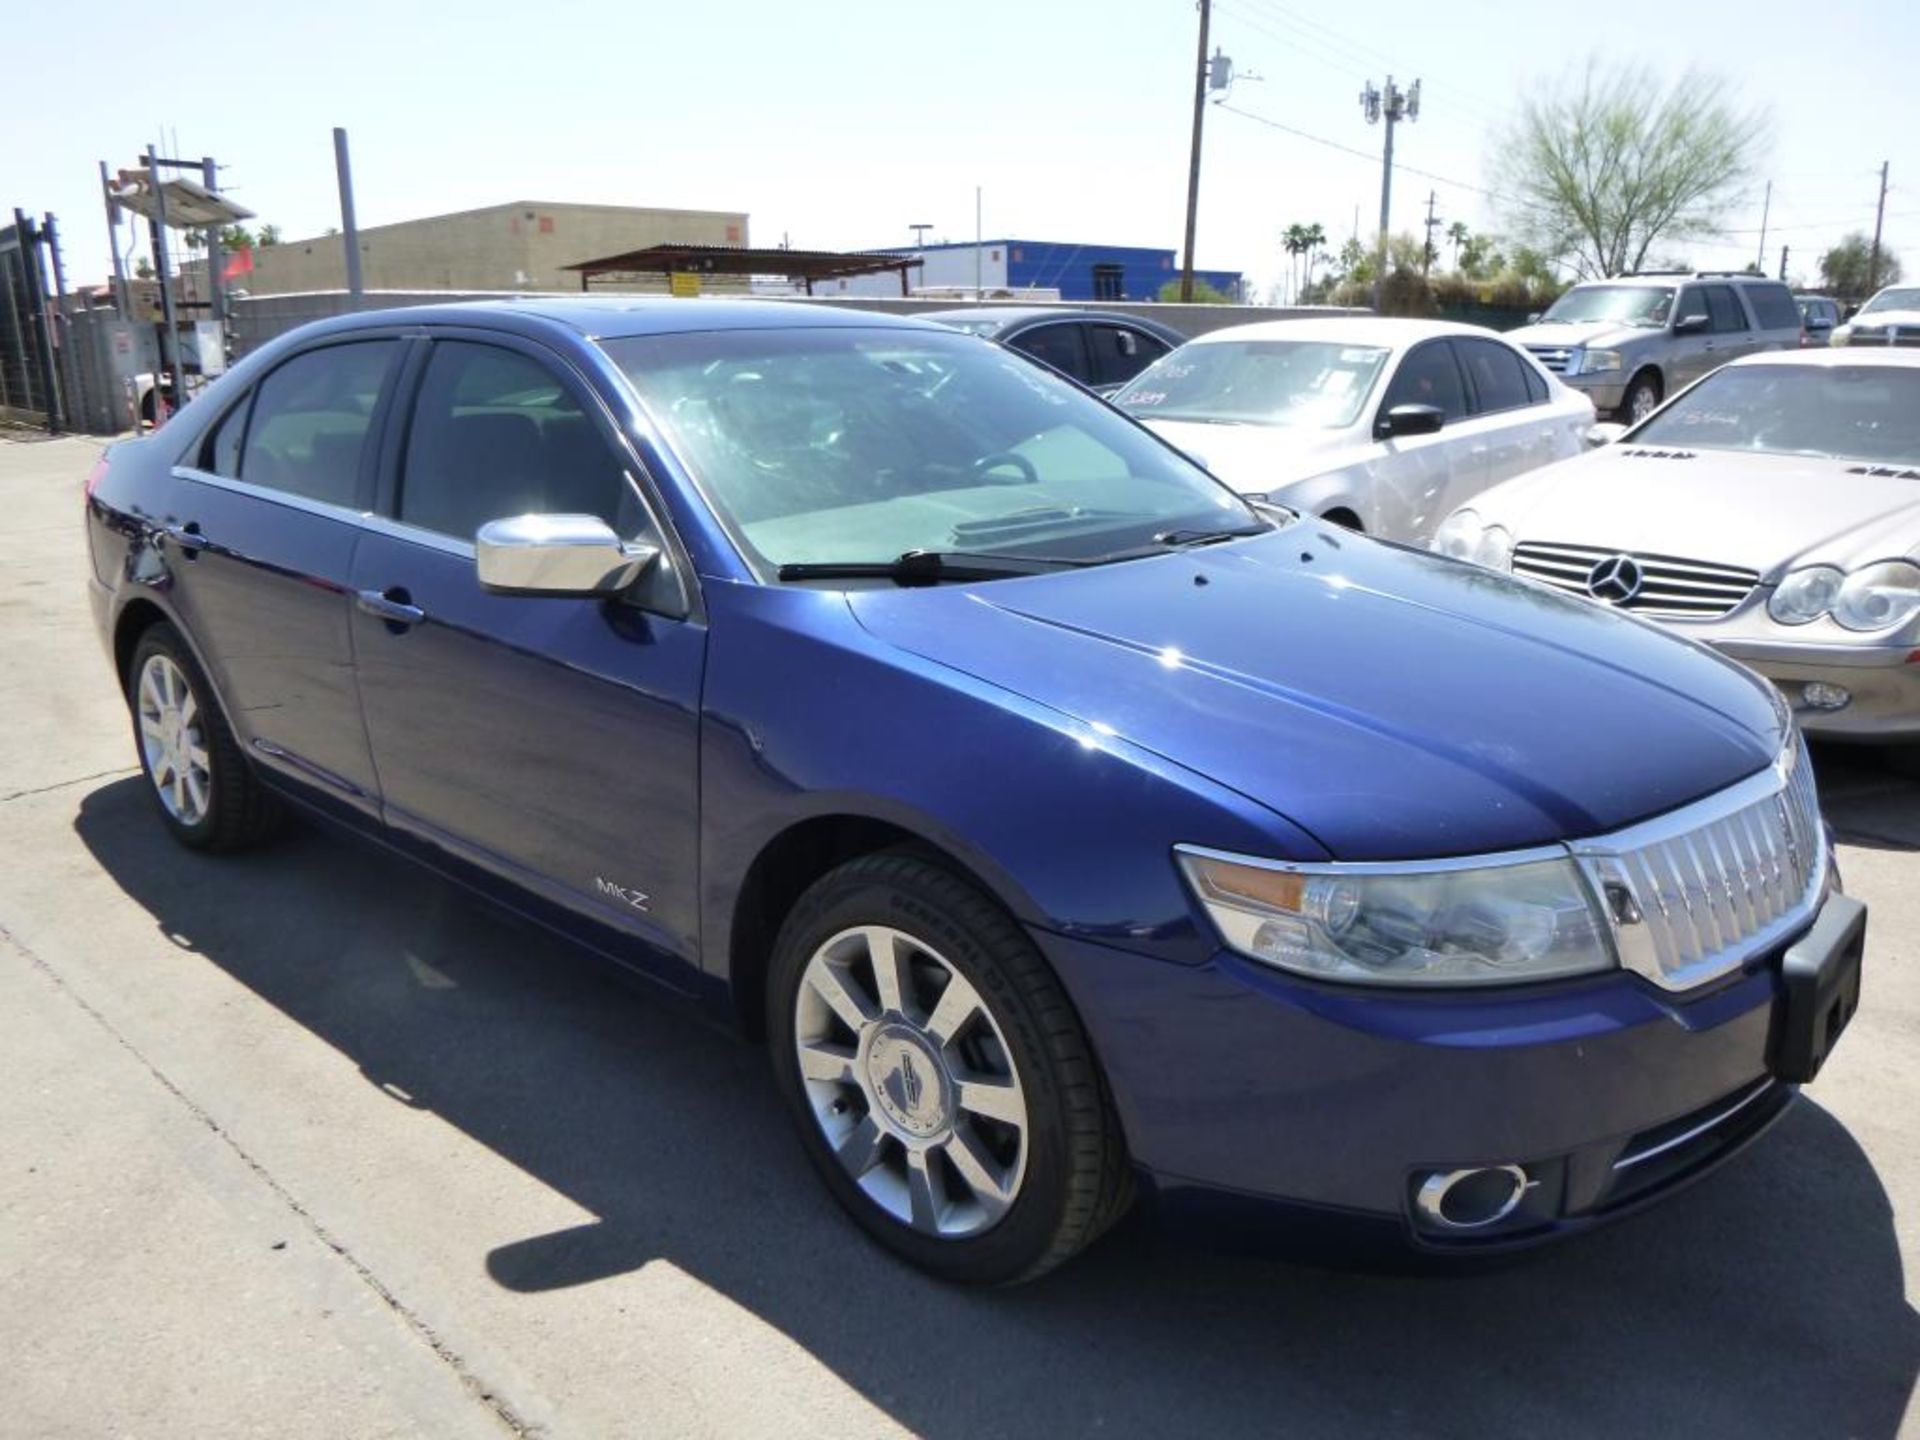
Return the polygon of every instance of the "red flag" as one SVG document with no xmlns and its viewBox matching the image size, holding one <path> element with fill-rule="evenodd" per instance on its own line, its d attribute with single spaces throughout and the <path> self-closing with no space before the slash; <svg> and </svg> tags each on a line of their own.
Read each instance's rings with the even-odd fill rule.
<svg viewBox="0 0 1920 1440">
<path fill-rule="evenodd" d="M 234 253 L 221 272 L 221 279 L 231 280 L 254 270 L 252 247 L 242 247 Z"/>
</svg>

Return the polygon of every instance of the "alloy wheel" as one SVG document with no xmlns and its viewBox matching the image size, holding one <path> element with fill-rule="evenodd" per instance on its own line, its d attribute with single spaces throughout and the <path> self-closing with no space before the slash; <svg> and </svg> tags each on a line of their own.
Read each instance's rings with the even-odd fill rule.
<svg viewBox="0 0 1920 1440">
<path fill-rule="evenodd" d="M 975 987 L 943 956 L 920 940 L 893 927 L 870 925 L 840 931 L 818 947 L 804 965 L 793 1016 L 798 1067 L 812 1117 L 844 1170 L 876 1205 L 917 1232 L 948 1240 L 989 1231 L 1009 1210 L 1019 1194 L 1027 1163 L 1030 1122 L 1025 1094 L 1000 1025 Z"/>
<path fill-rule="evenodd" d="M 198 703 L 183 671 L 165 654 L 152 654 L 142 666 L 137 685 L 138 728 L 147 772 L 167 813 L 184 826 L 198 825 L 207 815 L 211 789 L 210 755 Z"/>
</svg>

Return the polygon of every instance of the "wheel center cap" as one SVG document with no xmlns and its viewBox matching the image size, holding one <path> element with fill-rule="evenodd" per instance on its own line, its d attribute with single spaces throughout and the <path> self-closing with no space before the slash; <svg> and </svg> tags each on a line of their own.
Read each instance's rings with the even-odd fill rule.
<svg viewBox="0 0 1920 1440">
<path fill-rule="evenodd" d="M 885 1119 L 901 1132 L 917 1138 L 928 1138 L 941 1132 L 949 1124 L 948 1081 L 943 1064 L 918 1033 L 904 1026 L 888 1025 L 879 1032 L 868 1047 L 866 1068 L 870 1091 Z"/>
</svg>

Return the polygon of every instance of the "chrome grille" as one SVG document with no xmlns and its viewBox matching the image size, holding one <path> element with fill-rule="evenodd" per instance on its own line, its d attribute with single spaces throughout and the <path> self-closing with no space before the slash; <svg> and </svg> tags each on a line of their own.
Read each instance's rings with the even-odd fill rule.
<svg viewBox="0 0 1920 1440">
<path fill-rule="evenodd" d="M 1560 346 L 1529 346 L 1524 347 L 1548 370 L 1557 374 L 1565 373 L 1572 353 L 1570 347 Z"/>
<path fill-rule="evenodd" d="M 1727 972 L 1786 937 L 1812 914 L 1823 893 L 1828 865 L 1827 846 L 1810 764 L 1800 741 L 1770 770 L 1720 795 L 1597 841 L 1574 844 L 1573 851 L 1612 916 L 1622 964 L 1669 990 L 1686 989 Z"/>
<path fill-rule="evenodd" d="M 1575 594 L 1647 616 L 1701 619 L 1717 618 L 1733 611 L 1748 597 L 1760 579 L 1757 571 L 1710 562 L 1560 543 L 1528 541 L 1516 546 L 1511 563 L 1513 572 Z M 1640 575 L 1638 588 L 1624 600 L 1597 596 L 1589 586 L 1597 568 L 1621 558 L 1631 561 Z"/>
</svg>

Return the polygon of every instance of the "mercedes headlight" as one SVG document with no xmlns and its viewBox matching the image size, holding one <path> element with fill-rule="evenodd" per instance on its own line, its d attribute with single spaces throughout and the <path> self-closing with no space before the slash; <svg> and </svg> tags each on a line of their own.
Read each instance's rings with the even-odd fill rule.
<svg viewBox="0 0 1920 1440">
<path fill-rule="evenodd" d="M 1610 970 L 1617 964 L 1609 929 L 1572 859 L 1561 857 L 1431 864 L 1295 866 L 1180 847 L 1179 861 L 1191 886 L 1227 946 L 1246 957 L 1293 973 L 1326 980 L 1389 986 L 1464 986 L 1522 983 Z"/>
<path fill-rule="evenodd" d="M 1768 613 L 1776 622 L 1786 625 L 1802 625 L 1817 620 L 1831 611 L 1845 581 L 1844 573 L 1832 566 L 1816 566 L 1791 572 L 1777 587 L 1768 602 Z"/>
<path fill-rule="evenodd" d="M 1513 535 L 1502 526 L 1485 524 L 1476 511 L 1469 508 L 1456 511 L 1438 527 L 1430 546 L 1435 552 L 1497 570 L 1505 570 L 1510 566 L 1514 543 Z"/>
<path fill-rule="evenodd" d="M 1595 349 L 1582 351 L 1577 373 L 1583 375 L 1619 370 L 1623 364 L 1619 351 Z"/>
<path fill-rule="evenodd" d="M 1906 561 L 1885 561 L 1868 565 L 1848 574 L 1832 606 L 1833 618 L 1843 627 L 1856 631 L 1872 631 L 1899 627 L 1920 613 L 1920 566 Z"/>
</svg>

